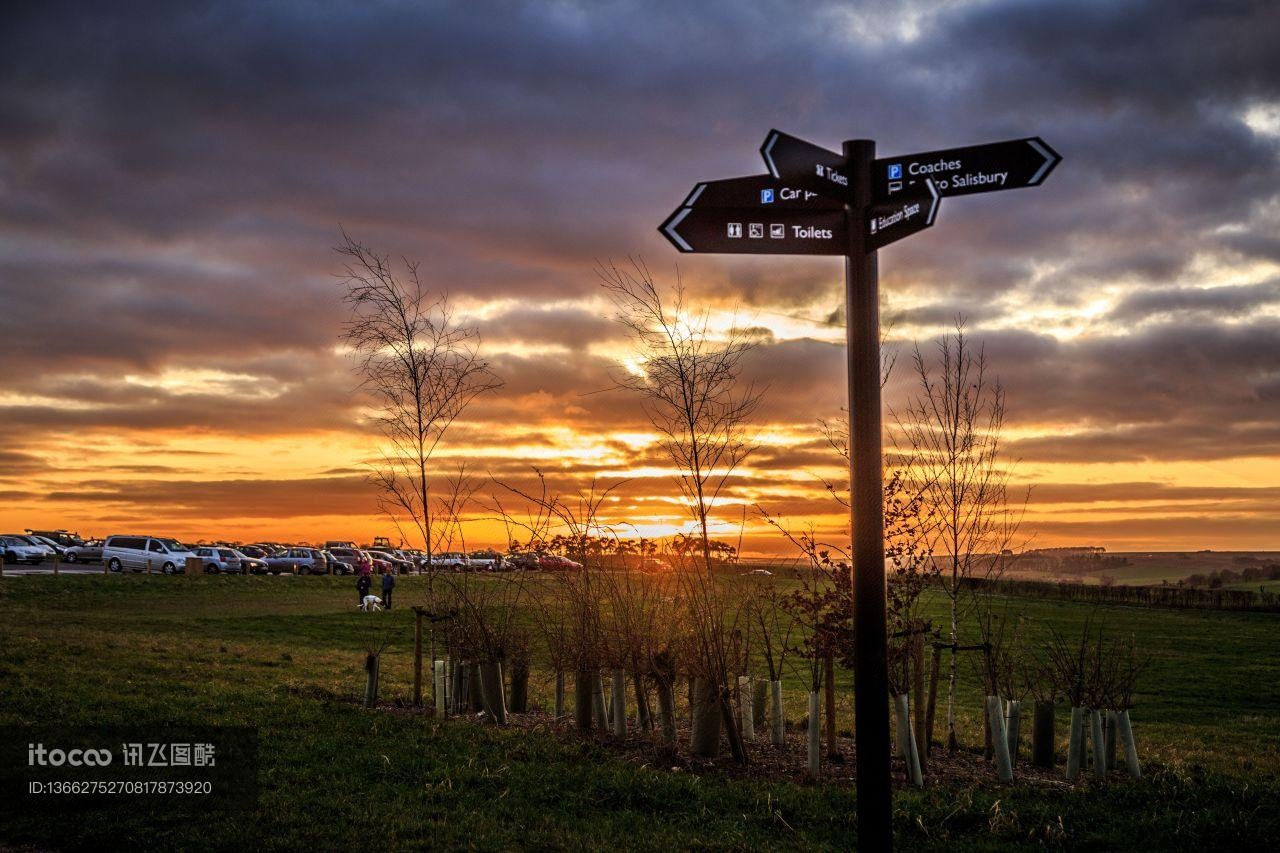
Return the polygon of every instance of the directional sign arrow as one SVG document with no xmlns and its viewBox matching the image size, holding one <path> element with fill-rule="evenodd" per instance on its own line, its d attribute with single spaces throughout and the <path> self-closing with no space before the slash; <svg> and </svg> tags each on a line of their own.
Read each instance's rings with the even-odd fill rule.
<svg viewBox="0 0 1280 853">
<path fill-rule="evenodd" d="M 872 163 L 872 197 L 874 202 L 886 201 L 929 178 L 933 179 L 941 196 L 945 197 L 1033 186 L 1040 184 L 1062 158 L 1038 136 L 968 147 L 949 149 L 877 159 Z"/>
<path fill-rule="evenodd" d="M 933 225 L 940 202 L 939 193 L 933 180 L 926 179 L 896 196 L 894 201 L 873 205 L 867 209 L 866 222 L 866 247 L 869 251 L 876 250 L 905 237 L 909 236 Z"/>
<path fill-rule="evenodd" d="M 848 252 L 848 233 L 847 218 L 843 209 L 830 210 L 764 209 L 757 207 L 729 208 L 696 206 L 696 199 L 695 206 L 681 206 L 660 227 L 661 233 L 682 252 L 750 254 L 843 255 Z"/>
<path fill-rule="evenodd" d="M 722 207 L 743 208 L 758 207 L 762 210 L 774 209 L 839 210 L 843 208 L 843 203 L 769 175 L 750 176 L 697 183 L 683 203 L 684 207 Z"/>
<path fill-rule="evenodd" d="M 851 187 L 847 161 L 842 155 L 776 130 L 771 129 L 760 149 L 769 172 L 773 177 L 827 197 L 843 202 L 851 199 Z"/>
</svg>

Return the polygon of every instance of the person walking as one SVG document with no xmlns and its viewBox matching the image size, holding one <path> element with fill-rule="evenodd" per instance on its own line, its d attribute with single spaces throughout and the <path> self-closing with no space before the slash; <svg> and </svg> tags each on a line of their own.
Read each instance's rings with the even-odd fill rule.
<svg viewBox="0 0 1280 853">
<path fill-rule="evenodd" d="M 361 571 L 357 578 L 356 583 L 358 595 L 358 606 L 363 606 L 365 597 L 369 594 L 371 586 L 371 575 L 365 571 Z"/>
<path fill-rule="evenodd" d="M 382 577 L 382 601 L 384 609 L 388 610 L 391 609 L 392 593 L 396 582 L 394 572 L 388 570 Z"/>
</svg>

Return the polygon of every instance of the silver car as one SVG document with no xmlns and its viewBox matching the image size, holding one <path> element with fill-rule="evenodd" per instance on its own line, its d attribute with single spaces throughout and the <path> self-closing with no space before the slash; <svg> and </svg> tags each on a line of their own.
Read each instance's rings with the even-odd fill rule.
<svg viewBox="0 0 1280 853">
<path fill-rule="evenodd" d="M 23 562 L 34 564 L 39 564 L 43 562 L 46 556 L 45 548 L 35 546 L 21 537 L 5 535 L 0 537 L 0 552 L 3 556 L 4 562 L 8 564 L 17 564 Z"/>
<path fill-rule="evenodd" d="M 229 573 L 240 574 L 244 568 L 240 554 L 233 549 L 224 547 L 207 546 L 195 548 L 194 553 L 203 560 L 205 573 Z"/>
</svg>

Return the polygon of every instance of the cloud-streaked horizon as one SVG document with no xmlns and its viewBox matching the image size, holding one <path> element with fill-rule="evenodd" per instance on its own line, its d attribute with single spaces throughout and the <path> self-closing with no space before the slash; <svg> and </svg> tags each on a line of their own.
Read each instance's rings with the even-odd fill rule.
<svg viewBox="0 0 1280 853">
<path fill-rule="evenodd" d="M 1009 394 L 1007 448 L 1032 496 L 1025 527 L 1038 544 L 1102 544 L 1114 549 L 1280 549 L 1280 10 L 1275 3 L 1037 2 L 699 3 L 512 3 L 20 4 L 3 12 L 0 47 L 0 527 L 66 526 L 100 534 L 142 527 L 180 535 L 317 539 L 387 531 L 361 473 L 377 446 L 338 339 L 344 317 L 337 280 L 340 228 L 381 252 L 421 261 L 423 276 L 477 326 L 503 388 L 479 401 L 452 437 L 444 462 L 466 461 L 475 474 L 524 483 L 536 464 L 566 488 L 622 479 L 617 510 L 648 532 L 683 520 L 634 399 L 606 390 L 626 342 L 598 288 L 597 264 L 640 256 L 664 282 L 678 274 L 699 307 L 763 330 L 748 375 L 768 388 L 758 424 L 766 445 L 730 487 L 726 524 L 755 503 L 834 532 L 842 522 L 814 478 L 837 468 L 816 429 L 843 404 L 842 266 L 834 259 L 678 256 L 655 230 L 696 181 L 763 172 L 757 148 L 771 126 L 837 149 L 842 138 L 873 137 L 884 155 L 1040 134 L 1065 158 L 1042 188 L 945 200 L 934 228 L 881 252 L 882 313 L 900 362 L 886 388 L 886 406 L 900 410 L 912 391 L 906 356 L 963 317 Z M 784 549 L 753 526 L 750 550 Z M 478 521 L 474 538 L 492 542 L 494 530 Z"/>
</svg>

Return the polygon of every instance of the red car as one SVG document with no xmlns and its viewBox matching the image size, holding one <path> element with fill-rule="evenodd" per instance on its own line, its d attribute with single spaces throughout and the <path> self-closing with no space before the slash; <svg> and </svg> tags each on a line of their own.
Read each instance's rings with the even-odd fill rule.
<svg viewBox="0 0 1280 853">
<path fill-rule="evenodd" d="M 582 564 L 562 556 L 545 554 L 539 556 L 537 565 L 540 570 L 554 571 L 563 570 L 577 570 L 582 569 Z"/>
</svg>

